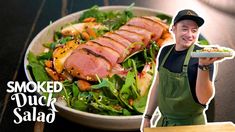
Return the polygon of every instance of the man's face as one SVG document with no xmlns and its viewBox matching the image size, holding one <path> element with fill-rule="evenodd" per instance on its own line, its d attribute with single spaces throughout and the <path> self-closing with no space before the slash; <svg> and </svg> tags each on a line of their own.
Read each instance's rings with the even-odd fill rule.
<svg viewBox="0 0 235 132">
<path fill-rule="evenodd" d="M 182 20 L 180 21 L 173 26 L 172 29 L 173 33 L 175 34 L 176 44 L 179 50 L 183 50 L 188 48 L 189 47 L 197 40 L 198 36 L 198 27 L 196 23 L 197 22 L 195 22 L 191 20 Z"/>
</svg>

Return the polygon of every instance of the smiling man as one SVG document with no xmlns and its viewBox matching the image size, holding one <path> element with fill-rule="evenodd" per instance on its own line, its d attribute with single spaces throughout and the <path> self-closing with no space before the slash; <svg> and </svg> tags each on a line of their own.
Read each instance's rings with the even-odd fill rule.
<svg viewBox="0 0 235 132">
<path fill-rule="evenodd" d="M 174 19 L 172 26 L 172 31 L 174 35 L 175 39 L 175 44 L 168 45 L 163 47 L 158 55 L 158 71 L 155 79 L 155 86 L 151 89 L 148 102 L 145 113 L 142 123 L 142 128 L 150 127 L 150 121 L 152 116 L 158 105 L 158 108 L 160 115 L 157 121 L 157 126 L 169 126 L 192 125 L 206 124 L 205 108 L 208 104 L 213 96 L 214 90 L 212 83 L 213 73 L 213 63 L 222 58 L 191 58 L 190 56 L 192 51 L 196 51 L 202 48 L 194 44 L 198 41 L 199 32 L 199 28 L 203 25 L 204 21 L 200 16 L 192 10 L 186 9 L 178 12 Z"/>
</svg>

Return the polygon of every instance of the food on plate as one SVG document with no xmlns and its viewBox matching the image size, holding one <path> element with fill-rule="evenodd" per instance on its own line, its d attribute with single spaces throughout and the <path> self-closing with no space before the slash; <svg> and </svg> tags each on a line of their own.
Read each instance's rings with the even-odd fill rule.
<svg viewBox="0 0 235 132">
<path fill-rule="evenodd" d="M 234 51 L 232 49 L 224 47 L 218 46 L 211 46 L 209 47 L 203 47 L 202 49 L 195 51 L 197 52 L 192 52 L 191 55 L 193 57 L 200 57 L 198 58 L 203 57 L 211 58 L 216 57 L 233 57 L 234 55 Z"/>
<path fill-rule="evenodd" d="M 224 47 L 220 47 L 216 46 L 218 47 L 205 47 L 200 50 L 195 51 L 197 52 L 232 52 L 232 49 L 229 49 Z"/>
<path fill-rule="evenodd" d="M 32 76 L 35 81 L 46 81 L 51 80 L 63 82 L 63 90 L 59 93 L 55 93 L 52 95 L 61 101 L 65 105 L 74 109 L 87 112 L 105 115 L 139 115 L 143 113 L 145 108 L 148 92 L 153 80 L 154 72 L 156 64 L 155 60 L 158 53 L 159 48 L 163 45 L 173 40 L 169 30 L 169 25 L 168 16 L 162 14 L 153 16 L 135 16 L 130 7 L 122 11 L 101 11 L 95 6 L 83 12 L 83 13 L 77 20 L 66 24 L 54 31 L 53 41 L 43 43 L 45 49 L 41 54 L 28 53 L 28 68 Z"/>
</svg>

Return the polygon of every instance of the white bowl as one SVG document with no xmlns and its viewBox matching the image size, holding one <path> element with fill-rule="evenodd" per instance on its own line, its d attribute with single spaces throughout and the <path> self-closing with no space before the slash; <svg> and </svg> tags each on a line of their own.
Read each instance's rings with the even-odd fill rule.
<svg viewBox="0 0 235 132">
<path fill-rule="evenodd" d="M 110 130 L 137 130 L 140 128 L 142 117 L 142 115 L 126 116 L 113 116 L 101 115 L 85 112 L 84 112 L 67 107 L 62 105 L 56 102 L 55 106 L 57 107 L 58 113 L 58 114 L 67 119 L 80 124 L 91 127 L 96 128 Z M 33 80 L 27 68 L 28 63 L 27 56 L 29 52 L 30 51 L 31 51 L 35 54 L 37 54 L 41 53 L 44 49 L 42 45 L 43 43 L 52 41 L 54 31 L 60 27 L 64 25 L 69 22 L 72 22 L 78 19 L 79 17 L 85 10 L 68 15 L 56 21 L 45 28 L 33 39 L 28 48 L 25 55 L 24 62 L 24 69 L 28 80 L 31 81 Z M 137 16 L 149 15 L 154 16 L 158 13 L 164 13 L 159 11 L 151 9 L 139 7 L 133 7 L 132 12 Z M 100 7 L 99 9 L 103 11 L 120 10 L 128 9 L 126 8 L 129 6 L 108 6 L 104 7 Z M 151 87 L 153 86 L 152 84 Z"/>
</svg>

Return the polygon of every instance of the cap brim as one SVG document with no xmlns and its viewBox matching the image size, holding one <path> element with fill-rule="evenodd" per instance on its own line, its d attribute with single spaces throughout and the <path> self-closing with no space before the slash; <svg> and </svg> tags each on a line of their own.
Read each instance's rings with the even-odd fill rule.
<svg viewBox="0 0 235 132">
<path fill-rule="evenodd" d="M 191 15 L 185 15 L 183 16 L 178 20 L 174 23 L 176 23 L 182 20 L 192 20 L 196 22 L 198 26 L 199 27 L 203 25 L 204 24 L 204 20 L 200 17 Z"/>
</svg>

